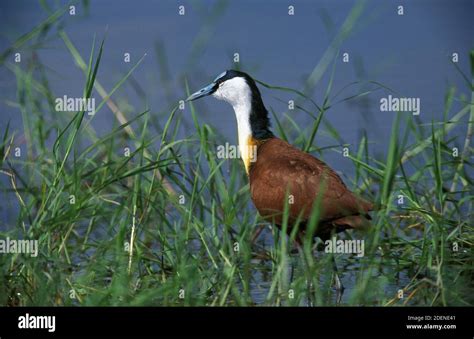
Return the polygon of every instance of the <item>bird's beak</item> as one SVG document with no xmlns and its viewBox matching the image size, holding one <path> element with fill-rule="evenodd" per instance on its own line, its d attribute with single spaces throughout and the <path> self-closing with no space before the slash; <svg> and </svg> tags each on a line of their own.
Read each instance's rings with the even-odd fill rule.
<svg viewBox="0 0 474 339">
<path fill-rule="evenodd" d="M 214 82 L 210 84 L 196 92 L 190 95 L 186 100 L 187 101 L 192 101 L 205 96 L 212 94 L 216 90 L 218 85 Z"/>
</svg>

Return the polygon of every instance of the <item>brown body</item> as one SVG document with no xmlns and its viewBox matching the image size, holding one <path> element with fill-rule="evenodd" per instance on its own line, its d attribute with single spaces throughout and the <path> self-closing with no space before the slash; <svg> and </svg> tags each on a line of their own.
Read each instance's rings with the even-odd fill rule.
<svg viewBox="0 0 474 339">
<path fill-rule="evenodd" d="M 286 198 L 288 201 L 289 215 L 288 230 L 289 233 L 295 222 L 299 222 L 299 232 L 296 240 L 300 241 L 312 212 L 313 205 L 319 204 L 320 211 L 319 220 L 315 235 L 324 240 L 330 237 L 332 232 L 338 232 L 348 228 L 363 228 L 369 225 L 370 217 L 367 212 L 373 209 L 373 205 L 357 196 L 348 189 L 338 175 L 322 161 L 292 146 L 283 140 L 274 137 L 267 140 L 258 142 L 256 162 L 251 163 L 249 170 L 251 197 L 258 211 L 263 217 L 279 226 L 281 225 Z"/>
</svg>

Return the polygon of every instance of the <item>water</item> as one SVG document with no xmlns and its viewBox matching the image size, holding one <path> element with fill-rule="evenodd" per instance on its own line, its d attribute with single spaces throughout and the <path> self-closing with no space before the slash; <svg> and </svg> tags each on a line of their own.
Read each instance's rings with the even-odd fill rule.
<svg viewBox="0 0 474 339">
<path fill-rule="evenodd" d="M 176 1 L 136 1 L 133 5 L 125 1 L 102 1 L 92 3 L 87 15 L 78 7 L 76 17 L 65 16 L 66 31 L 84 58 L 88 56 L 94 34 L 99 38 L 106 34 L 105 50 L 97 79 L 110 91 L 114 84 L 143 54 L 147 54 L 145 61 L 134 73 L 134 78 L 144 89 L 151 112 L 161 112 L 186 95 L 183 80 L 184 76 L 189 80 L 191 90 L 200 88 L 223 70 L 232 67 L 231 56 L 236 52 L 240 53 L 241 67 L 260 80 L 272 84 L 301 89 L 303 80 L 312 72 L 355 2 L 351 1 L 293 1 L 296 16 L 287 16 L 287 1 L 233 1 L 224 6 L 223 12 L 211 24 L 209 17 L 218 2 L 182 2 L 186 9 L 186 15 L 179 17 Z M 420 98 L 422 105 L 421 121 L 428 122 L 441 118 L 444 97 L 448 83 L 464 89 L 463 80 L 451 64 L 448 57 L 453 52 L 459 53 L 459 67 L 468 73 L 468 52 L 474 41 L 474 27 L 470 15 L 474 7 L 473 1 L 425 1 L 417 0 L 405 5 L 405 15 L 399 16 L 396 11 L 399 1 L 369 2 L 353 32 L 342 45 L 341 52 L 349 52 L 350 63 L 337 62 L 334 84 L 335 91 L 356 80 L 375 80 L 399 92 L 401 96 Z M 341 104 L 332 109 L 328 117 L 348 143 L 357 143 L 362 129 L 366 129 L 370 140 L 384 148 L 394 115 L 392 112 L 380 112 L 378 103 L 381 96 L 386 96 L 383 91 L 371 96 L 367 107 L 357 109 L 364 101 Z M 39 59 L 50 68 L 50 83 L 56 95 L 81 96 L 84 83 L 84 77 L 60 39 L 55 39 L 38 52 Z M 46 16 L 39 4 L 29 1 L 15 1 L 1 4 L 0 19 L 2 35 L 0 49 L 4 50 L 21 35 L 29 31 Z M 233 142 L 237 139 L 232 109 L 225 104 L 212 100 L 202 100 L 195 105 L 204 110 L 202 121 L 214 125 Z M 21 120 L 18 110 L 6 105 L 5 101 L 16 99 L 13 73 L 2 67 L 0 84 L 2 112 L 2 124 L 10 120 L 19 128 Z M 277 112 L 286 112 L 286 105 L 274 99 L 273 95 L 285 100 L 292 97 L 286 93 L 262 90 L 266 104 Z M 164 85 L 159 79 L 165 74 L 159 70 L 155 50 L 157 43 L 164 47 L 169 81 Z M 112 113 L 105 107 L 95 118 L 94 127 L 105 132 L 109 130 Z M 115 96 L 125 95 L 137 112 L 146 107 L 128 85 Z M 320 103 L 328 81 L 325 75 L 317 87 L 312 97 Z M 335 30 L 327 30 L 321 18 L 324 12 L 333 23 Z M 303 127 L 308 118 L 304 113 L 293 113 L 294 117 Z M 205 39 L 205 48 L 193 49 L 197 35 Z M 123 53 L 131 53 L 131 64 L 123 63 Z M 165 88 L 170 87 L 172 102 L 166 101 Z M 208 34 L 202 33 L 209 26 Z"/>
</svg>

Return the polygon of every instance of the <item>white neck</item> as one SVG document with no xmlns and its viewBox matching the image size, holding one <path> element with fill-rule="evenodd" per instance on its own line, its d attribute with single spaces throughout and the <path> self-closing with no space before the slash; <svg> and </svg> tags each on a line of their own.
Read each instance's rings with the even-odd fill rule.
<svg viewBox="0 0 474 339">
<path fill-rule="evenodd" d="M 252 135 L 252 133 L 249 119 L 250 113 L 250 105 L 237 105 L 233 107 L 235 114 L 237 122 L 238 132 L 238 137 L 239 147 L 242 155 L 245 150 L 248 144 L 249 139 Z"/>
<path fill-rule="evenodd" d="M 246 82 L 245 79 L 237 77 L 229 80 L 222 84 L 222 86 L 212 95 L 218 99 L 223 100 L 231 104 L 234 110 L 237 122 L 238 130 L 239 148 L 242 159 L 244 162 L 247 172 L 249 168 L 249 162 L 257 160 L 250 158 L 256 156 L 252 153 L 255 151 L 250 143 L 252 135 L 252 132 L 250 124 L 251 102 L 251 92 L 250 88 Z"/>
</svg>

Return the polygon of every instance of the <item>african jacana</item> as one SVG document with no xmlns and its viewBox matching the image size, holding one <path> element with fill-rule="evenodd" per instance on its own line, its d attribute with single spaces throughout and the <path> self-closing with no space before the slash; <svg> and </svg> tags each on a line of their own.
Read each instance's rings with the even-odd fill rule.
<svg viewBox="0 0 474 339">
<path fill-rule="evenodd" d="M 299 220 L 299 228 L 296 240 L 300 245 L 313 208 L 318 200 L 319 220 L 315 235 L 324 240 L 329 239 L 332 233 L 351 228 L 357 229 L 369 224 L 370 217 L 368 211 L 372 210 L 372 204 L 353 194 L 345 185 L 339 176 L 330 167 L 320 160 L 292 146 L 286 142 L 274 136 L 270 129 L 270 121 L 259 90 L 254 80 L 246 73 L 233 70 L 229 70 L 222 73 L 210 84 L 188 97 L 187 102 L 209 95 L 229 103 L 233 106 L 237 120 L 239 145 L 240 151 L 250 183 L 251 198 L 260 214 L 266 219 L 281 227 L 286 200 L 292 196 L 291 202 L 287 205 L 289 214 L 288 233 L 292 231 L 292 225 Z M 249 151 L 256 146 L 256 156 Z M 336 274 L 336 284 L 342 286 Z"/>
</svg>

